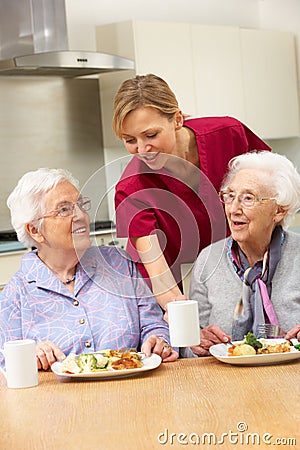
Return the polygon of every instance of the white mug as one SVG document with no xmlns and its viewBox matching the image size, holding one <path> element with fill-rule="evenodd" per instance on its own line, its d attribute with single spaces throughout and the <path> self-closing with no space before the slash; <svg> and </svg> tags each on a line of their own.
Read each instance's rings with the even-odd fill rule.
<svg viewBox="0 0 300 450">
<path fill-rule="evenodd" d="M 198 302 L 194 300 L 184 300 L 182 301 L 175 301 L 168 303 L 168 316 L 170 339 L 171 345 L 175 347 L 187 347 L 200 344 L 200 330 L 199 319 Z"/>
<path fill-rule="evenodd" d="M 19 340 L 12 340 L 4 343 L 4 349 L 0 349 L 0 351 L 4 354 L 5 360 L 6 371 L 0 367 L 0 369 L 6 378 L 8 388 L 26 388 L 36 386 L 38 383 L 38 373 L 36 353 L 36 344 L 34 340 L 30 339 L 21 339 Z"/>
</svg>

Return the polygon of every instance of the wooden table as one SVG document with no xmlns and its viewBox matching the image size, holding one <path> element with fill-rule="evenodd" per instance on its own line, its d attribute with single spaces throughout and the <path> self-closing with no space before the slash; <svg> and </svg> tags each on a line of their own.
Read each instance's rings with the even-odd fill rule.
<svg viewBox="0 0 300 450">
<path fill-rule="evenodd" d="M 180 360 L 174 363 L 166 363 L 142 376 L 116 380 L 60 383 L 52 372 L 39 372 L 39 386 L 33 388 L 16 390 L 7 388 L 5 379 L 0 376 L 0 450 L 62 450 L 97 449 L 114 450 L 131 450 L 201 448 L 245 449 L 278 448 L 280 438 L 281 448 L 300 449 L 300 375 L 300 361 L 282 365 L 246 367 L 223 364 L 212 357 Z"/>
</svg>

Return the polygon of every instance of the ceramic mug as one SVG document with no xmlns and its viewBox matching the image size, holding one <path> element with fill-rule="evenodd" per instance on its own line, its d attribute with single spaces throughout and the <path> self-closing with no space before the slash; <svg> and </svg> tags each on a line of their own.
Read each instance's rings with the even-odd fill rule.
<svg viewBox="0 0 300 450">
<path fill-rule="evenodd" d="M 187 347 L 200 344 L 200 330 L 199 319 L 198 302 L 194 300 L 184 300 L 182 301 L 174 301 L 168 303 L 168 317 L 170 340 L 171 345 L 175 347 Z"/>
<path fill-rule="evenodd" d="M 22 339 L 20 340 L 12 340 L 4 343 L 4 348 L 0 350 L 4 354 L 5 360 L 6 371 L 0 367 L 0 369 L 6 378 L 8 388 L 26 388 L 36 386 L 38 383 L 38 373 L 36 353 L 36 344 L 34 340 L 30 339 Z"/>
</svg>

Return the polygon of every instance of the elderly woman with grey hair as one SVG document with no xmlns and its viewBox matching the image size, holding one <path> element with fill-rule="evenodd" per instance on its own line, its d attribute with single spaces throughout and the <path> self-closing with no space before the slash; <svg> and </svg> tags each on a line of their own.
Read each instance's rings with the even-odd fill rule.
<svg viewBox="0 0 300 450">
<path fill-rule="evenodd" d="M 114 247 L 91 247 L 89 233 L 90 219 L 88 213 L 91 201 L 80 194 L 77 182 L 69 172 L 61 169 L 38 169 L 23 176 L 9 197 L 7 202 L 11 212 L 11 219 L 19 240 L 26 246 L 37 247 L 22 258 L 21 268 L 11 279 L 0 295 L 0 349 L 7 340 L 31 338 L 37 342 L 36 349 L 38 368 L 46 370 L 57 360 L 63 359 L 70 353 L 87 353 L 105 349 L 119 349 L 123 347 L 136 347 L 148 355 L 152 352 L 160 355 L 163 361 L 174 361 L 179 355 L 169 344 L 168 328 L 162 317 L 162 312 L 151 292 L 132 261 L 125 252 Z M 0 356 L 0 364 L 4 363 L 2 354 Z"/>
<path fill-rule="evenodd" d="M 243 339 L 248 332 L 258 333 L 258 325 L 268 323 L 278 325 L 283 331 L 286 339 L 297 337 L 300 341 L 300 235 L 286 230 L 300 207 L 300 176 L 293 164 L 285 156 L 264 151 L 252 152 L 235 157 L 229 163 L 229 170 L 223 181 L 219 199 L 224 203 L 231 236 L 204 249 L 197 258 L 193 270 L 191 282 L 190 298 L 198 300 L 201 332 L 201 344 L 191 348 L 194 355 L 203 356 L 208 355 L 210 346 L 214 344 Z"/>
</svg>

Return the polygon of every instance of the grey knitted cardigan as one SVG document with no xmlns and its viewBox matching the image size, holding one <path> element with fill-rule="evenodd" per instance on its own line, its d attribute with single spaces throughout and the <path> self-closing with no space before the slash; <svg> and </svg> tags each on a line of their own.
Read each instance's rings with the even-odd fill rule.
<svg viewBox="0 0 300 450">
<path fill-rule="evenodd" d="M 235 307 L 242 294 L 242 282 L 233 267 L 232 263 L 227 254 L 226 240 L 222 240 L 203 249 L 195 262 L 191 278 L 190 298 L 199 301 L 199 316 L 201 328 L 214 324 L 218 325 L 225 333 L 232 335 L 233 316 Z M 290 231 L 286 233 L 286 237 L 282 247 L 281 258 L 277 266 L 272 282 L 271 300 L 280 325 L 286 332 L 300 323 L 300 235 Z"/>
</svg>

